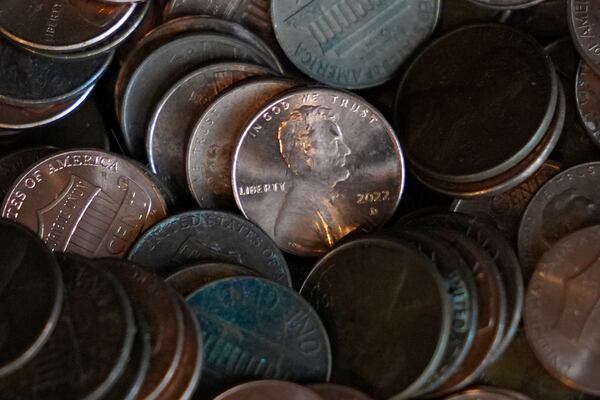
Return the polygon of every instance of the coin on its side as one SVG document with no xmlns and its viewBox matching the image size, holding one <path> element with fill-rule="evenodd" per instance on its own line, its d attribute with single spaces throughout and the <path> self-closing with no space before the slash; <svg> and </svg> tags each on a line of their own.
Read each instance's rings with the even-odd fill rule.
<svg viewBox="0 0 600 400">
<path fill-rule="evenodd" d="M 186 168 L 188 186 L 200 208 L 231 208 L 235 207 L 233 191 L 231 184 L 231 160 L 236 141 L 243 132 L 245 125 L 260 109 L 267 102 L 282 92 L 299 84 L 286 78 L 269 77 L 258 77 L 244 80 L 226 91 L 209 105 L 196 123 L 187 147 Z"/>
<path fill-rule="evenodd" d="M 600 395 L 600 384 L 597 371 L 600 364 L 600 321 L 600 314 L 598 281 L 600 281 L 600 252 L 597 247 L 600 236 L 600 226 L 596 225 L 575 232 L 558 241 L 542 256 L 537 265 L 528 289 L 524 317 L 525 332 L 532 349 L 544 367 L 548 372 L 567 386 L 596 396 Z"/>
<path fill-rule="evenodd" d="M 320 256 L 353 231 L 370 231 L 381 227 L 395 212 L 403 190 L 405 176 L 403 158 L 400 146 L 392 128 L 377 110 L 358 96 L 338 90 L 325 88 L 302 88 L 288 91 L 264 106 L 248 124 L 235 149 L 232 176 L 235 199 L 245 216 L 263 228 L 284 251 L 303 256 Z"/>
<path fill-rule="evenodd" d="M 51 155 L 30 167 L 13 186 L 3 205 L 3 217 L 14 220 L 36 232 L 53 251 L 74 253 L 93 258 L 108 257 L 122 258 L 141 233 L 166 215 L 166 207 L 157 187 L 140 169 L 121 156 L 96 150 L 81 149 L 65 151 Z"/>
</svg>

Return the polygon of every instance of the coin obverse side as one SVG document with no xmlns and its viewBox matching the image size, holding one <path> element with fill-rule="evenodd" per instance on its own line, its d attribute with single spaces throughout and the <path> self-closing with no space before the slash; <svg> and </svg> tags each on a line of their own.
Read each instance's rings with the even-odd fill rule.
<svg viewBox="0 0 600 400">
<path fill-rule="evenodd" d="M 236 384 L 255 379 L 278 379 L 304 383 L 328 380 L 331 372 L 332 357 L 328 336 L 322 323 L 313 308 L 298 294 L 290 289 L 264 279 L 255 277 L 231 277 L 204 286 L 186 299 L 198 320 L 203 337 L 205 358 L 203 373 L 205 380 L 198 390 L 221 391 Z"/>
<path fill-rule="evenodd" d="M 426 383 L 441 363 L 448 343 L 451 321 L 451 308 L 450 299 L 440 274 L 430 260 L 411 247 L 392 239 L 378 237 L 360 239 L 343 244 L 322 258 L 311 272 L 299 292 L 313 305 L 329 332 L 334 358 L 332 376 L 332 383 L 351 385 L 378 398 L 397 399 L 410 398 Z"/>
<path fill-rule="evenodd" d="M 532 349 L 544 367 L 556 378 L 569 387 L 594 395 L 600 395 L 600 383 L 598 379 L 600 328 L 598 314 L 600 310 L 598 303 L 597 284 L 600 280 L 600 253 L 597 245 L 600 238 L 600 226 L 593 226 L 578 231 L 560 240 L 542 256 L 531 279 L 527 294 L 524 317 L 525 331 Z"/>
<path fill-rule="evenodd" d="M 236 202 L 245 216 L 263 228 L 282 250 L 300 256 L 320 256 L 345 236 L 355 231 L 371 231 L 382 226 L 395 212 L 403 190 L 405 174 L 403 158 L 399 143 L 391 127 L 379 112 L 359 97 L 339 90 L 322 88 L 303 88 L 289 91 L 267 104 L 248 125 L 237 144 L 234 156 L 232 180 Z"/>
<path fill-rule="evenodd" d="M 52 155 L 29 168 L 14 185 L 3 204 L 3 217 L 14 220 L 36 232 L 53 251 L 74 253 L 92 258 L 109 257 L 122 258 L 140 233 L 166 216 L 166 205 L 155 184 L 136 166 L 120 156 L 95 150 L 81 150 L 63 151 Z"/>
<path fill-rule="evenodd" d="M 213 210 L 201 210 L 187 212 L 169 217 L 151 228 L 135 243 L 128 256 L 130 260 L 162 276 L 168 276 L 189 265 L 201 262 L 227 262 L 245 266 L 265 277 L 286 286 L 291 286 L 291 279 L 287 264 L 281 252 L 270 238 L 257 226 L 236 214 Z"/>
<path fill-rule="evenodd" d="M 300 70 L 312 78 L 329 85 L 351 89 L 365 88 L 379 85 L 389 80 L 397 73 L 399 68 L 422 42 L 426 40 L 433 32 L 440 14 L 440 0 L 416 0 L 412 1 L 398 0 L 369 1 L 365 0 L 323 0 L 317 1 L 271 0 L 272 17 L 276 36 L 285 53 Z"/>
</svg>

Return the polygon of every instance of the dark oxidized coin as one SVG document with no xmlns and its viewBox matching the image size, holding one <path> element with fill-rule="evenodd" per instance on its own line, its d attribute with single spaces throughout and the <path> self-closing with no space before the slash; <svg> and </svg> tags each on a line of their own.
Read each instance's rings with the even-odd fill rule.
<svg viewBox="0 0 600 400">
<path fill-rule="evenodd" d="M 204 344 L 204 354 L 203 381 L 197 390 L 217 393 L 233 385 L 254 379 L 277 379 L 301 382 L 328 381 L 332 363 L 330 346 L 326 331 L 314 310 L 300 295 L 290 289 L 264 279 L 255 277 L 234 277 L 217 281 L 204 286 L 189 297 L 187 301 L 199 322 Z"/>
<path fill-rule="evenodd" d="M 3 216 L 21 223 L 38 233 L 52 250 L 79 254 L 90 257 L 123 257 L 140 233 L 164 217 L 166 213 L 165 203 L 155 184 L 136 166 L 120 156 L 95 150 L 72 150 L 54 154 L 30 167 L 14 185 L 3 204 Z"/>
<path fill-rule="evenodd" d="M 229 59 L 234 61 L 255 63 L 269 67 L 271 62 L 262 52 L 246 42 L 234 37 L 203 32 L 191 34 L 177 38 L 161 46 L 148 55 L 131 76 L 124 91 L 120 113 L 121 125 L 127 150 L 138 160 L 144 159 L 144 145 L 147 124 L 156 103 L 172 84 L 201 65 L 218 60 Z"/>
<path fill-rule="evenodd" d="M 546 370 L 564 384 L 572 388 L 596 396 L 600 395 L 600 384 L 597 371 L 600 364 L 599 348 L 600 328 L 598 314 L 600 310 L 598 302 L 598 282 L 600 278 L 600 265 L 598 247 L 600 236 L 600 226 L 592 226 L 571 234 L 557 242 L 541 258 L 537 265 L 528 288 L 524 318 L 525 333 L 532 349 Z"/>
<path fill-rule="evenodd" d="M 483 7 L 487 7 L 495 9 L 507 9 L 511 10 L 531 7 L 545 0 L 468 0 L 476 4 Z"/>
<path fill-rule="evenodd" d="M 291 281 L 287 265 L 281 252 L 269 237 L 256 225 L 232 213 L 208 210 L 202 210 L 183 213 L 170 217 L 155 225 L 140 238 L 130 251 L 129 259 L 163 276 L 167 276 L 188 265 L 204 261 L 233 263 L 251 268 L 265 277 L 286 286 L 291 286 Z"/>
<path fill-rule="evenodd" d="M 186 298 L 204 285 L 220 279 L 237 276 L 255 276 L 258 274 L 251 269 L 233 264 L 217 263 L 206 263 L 187 267 L 166 278 L 166 282 L 170 284 L 180 295 Z"/>
<path fill-rule="evenodd" d="M 139 398 L 145 398 L 155 399 L 162 394 L 176 372 L 183 354 L 184 340 L 184 317 L 177 297 L 170 287 L 158 277 L 129 262 L 111 259 L 97 260 L 97 264 L 115 276 L 121 283 L 129 294 L 145 320 L 150 338 L 151 350 L 150 365 L 139 393 Z"/>
<path fill-rule="evenodd" d="M 567 0 L 543 0 L 534 6 L 523 9 L 510 11 L 506 17 L 501 19 L 501 22 L 528 33 L 542 40 L 554 39 L 560 37 L 569 35 L 569 29 L 567 19 Z"/>
<path fill-rule="evenodd" d="M 411 3 L 401 0 L 366 1 L 328 0 L 301 2 L 294 0 L 271 0 L 273 24 L 278 41 L 289 58 L 300 70 L 312 78 L 332 86 L 356 89 L 365 88 L 379 85 L 389 80 L 397 73 L 399 68 L 430 35 L 434 31 L 440 12 L 440 0 L 419 0 Z"/>
<path fill-rule="evenodd" d="M 512 244 L 516 244 L 518 235 L 519 225 L 524 212 L 531 199 L 543 184 L 560 172 L 560 164 L 550 161 L 545 163 L 537 172 L 524 182 L 518 186 L 508 191 L 492 196 L 470 199 L 465 199 L 455 200 L 451 207 L 452 211 L 475 216 L 482 218 L 487 222 L 494 224 Z"/>
<path fill-rule="evenodd" d="M 197 202 L 201 208 L 233 208 L 235 204 L 233 192 L 231 185 L 231 160 L 236 141 L 243 132 L 245 125 L 260 109 L 266 103 L 274 97 L 284 91 L 299 84 L 289 79 L 272 77 L 258 77 L 244 80 L 225 92 L 211 103 L 203 113 L 193 129 L 187 149 L 186 168 L 188 186 Z"/>
<path fill-rule="evenodd" d="M 215 400 L 278 400 L 282 399 L 291 400 L 325 400 L 314 391 L 294 383 L 282 381 L 256 381 L 243 384 L 235 387 L 216 397 Z"/>
<path fill-rule="evenodd" d="M 317 393 L 325 400 L 373 400 L 372 398 L 365 394 L 349 387 L 333 384 L 312 384 L 307 386 Z"/>
<path fill-rule="evenodd" d="M 559 90 L 553 67 L 542 46 L 531 37 L 516 30 L 498 25 L 477 25 L 459 29 L 440 38 L 426 49 L 411 66 L 400 87 L 396 104 L 397 121 L 400 137 L 407 157 L 418 176 L 453 182 L 477 182 L 494 177 L 509 170 L 525 158 L 537 146 L 548 131 L 555 113 Z M 439 68 L 442 59 L 444 68 Z"/>
<path fill-rule="evenodd" d="M 473 343 L 478 321 L 478 305 L 479 299 L 478 290 L 471 270 L 460 254 L 444 241 L 437 240 L 422 232 L 410 229 L 403 229 L 393 232 L 399 237 L 415 246 L 419 251 L 431 259 L 444 278 L 446 288 L 449 294 L 452 307 L 452 321 L 448 345 L 442 362 L 435 372 L 423 386 L 420 392 L 424 393 L 433 391 L 442 385 L 455 373 L 465 359 Z"/>
<path fill-rule="evenodd" d="M 495 357 L 495 351 L 504 338 L 506 319 L 506 292 L 503 285 L 501 276 L 493 259 L 472 240 L 460 233 L 449 229 L 429 227 L 430 233 L 440 240 L 444 240 L 453 245 L 470 267 L 478 287 L 478 296 L 479 300 L 477 330 L 473 344 L 463 364 L 448 381 L 436 391 L 436 395 L 455 391 L 472 383 L 484 369 Z"/>
<path fill-rule="evenodd" d="M 599 109 L 600 101 L 600 78 L 588 64 L 581 62 L 577 73 L 576 82 L 576 89 L 577 109 L 586 130 L 596 145 L 600 147 L 600 113 Z"/>
<path fill-rule="evenodd" d="M 530 202 L 523 216 L 519 230 L 518 250 L 524 276 L 527 282 L 532 273 L 541 256 L 559 240 L 569 234 L 582 228 L 600 223 L 600 192 L 596 189 L 600 183 L 600 162 L 592 162 L 573 167 L 557 175 L 548 181 L 535 195 Z"/>
<path fill-rule="evenodd" d="M 0 199 L 4 199 L 9 192 L 17 178 L 33 164 L 52 153 L 58 151 L 57 147 L 45 146 L 41 147 L 28 148 L 11 153 L 1 158 L 0 159 Z"/>
<path fill-rule="evenodd" d="M 194 124 L 210 103 L 223 91 L 236 82 L 252 76 L 260 76 L 273 74 L 268 68 L 246 63 L 226 62 L 205 66 L 191 73 L 180 80 L 171 87 L 157 104 L 148 123 L 146 146 L 149 164 L 152 170 L 172 191 L 180 202 L 190 198 L 186 175 L 186 150 Z M 230 180 L 230 176 L 226 176 L 225 180 Z M 202 205 L 202 208 L 213 208 Z M 231 162 L 231 154 L 227 160 Z"/>
<path fill-rule="evenodd" d="M 47 342 L 56 327 L 63 300 L 63 284 L 58 266 L 52 254 L 33 232 L 13 222 L 6 220 L 0 220 L 0 257 L 2 264 L 0 271 L 0 377 L 13 373 L 34 357 Z"/>
<path fill-rule="evenodd" d="M 600 40 L 600 8 L 598 3 L 585 0 L 568 0 L 568 20 L 570 32 L 576 48 L 580 54 L 584 62 L 588 64 L 596 73 L 600 73 L 600 52 L 597 51 L 598 40 Z"/>
<path fill-rule="evenodd" d="M 121 27 L 137 7 L 136 3 L 130 3 L 121 5 L 117 4 L 100 3 L 95 1 L 78 1 L 66 0 L 48 1 L 28 0 L 6 0 L 0 6 L 0 31 L 12 40 L 20 44 L 37 50 L 57 52 L 64 52 L 80 50 L 101 41 Z"/>
<path fill-rule="evenodd" d="M 430 377 L 441 363 L 448 343 L 452 315 L 450 300 L 441 276 L 431 261 L 409 246 L 392 239 L 378 237 L 360 239 L 341 245 L 323 257 L 311 272 L 301 289 L 301 293 L 313 306 L 323 321 L 330 337 L 334 359 L 333 363 L 332 382 L 354 386 L 379 398 L 391 398 L 402 399 L 414 395 Z"/>
<path fill-rule="evenodd" d="M 442 1 L 442 11 L 440 23 L 436 32 L 439 33 L 446 33 L 463 26 L 477 23 L 494 22 L 499 21 L 503 11 L 485 8 L 468 1 Z"/>
<path fill-rule="evenodd" d="M 132 306 L 125 291 L 112 276 L 82 257 L 61 254 L 57 257 L 61 268 L 65 286 L 65 299 L 58 325 L 49 342 L 36 357 L 15 373 L 0 380 L 0 393 L 10 399 L 78 400 L 82 399 L 93 400 L 104 399 L 112 387 L 123 373 L 131 354 L 136 331 Z"/>
<path fill-rule="evenodd" d="M 236 146 L 232 171 L 232 180 L 236 202 L 246 217 L 260 225 L 284 251 L 301 256 L 320 256 L 348 234 L 357 231 L 370 231 L 381 227 L 395 212 L 404 187 L 404 166 L 402 152 L 392 128 L 377 110 L 358 96 L 338 90 L 325 88 L 301 88 L 287 91 L 265 105 L 247 125 Z"/>
<path fill-rule="evenodd" d="M 552 42 L 545 47 L 545 51 L 550 57 L 556 70 L 563 78 L 567 79 L 571 82 L 575 79 L 580 59 L 580 58 L 576 50 L 570 37 L 565 37 Z M 560 0 L 556 2 L 564 4 L 566 0 Z"/>
</svg>

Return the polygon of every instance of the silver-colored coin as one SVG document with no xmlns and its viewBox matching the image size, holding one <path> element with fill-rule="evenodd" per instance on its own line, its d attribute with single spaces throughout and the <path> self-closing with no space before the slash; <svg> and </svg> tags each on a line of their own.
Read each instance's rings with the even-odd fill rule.
<svg viewBox="0 0 600 400">
<path fill-rule="evenodd" d="M 600 147 L 600 78 L 594 70 L 585 62 L 581 62 L 578 69 L 576 79 L 576 97 L 577 109 L 585 129 L 595 144 Z"/>
<path fill-rule="evenodd" d="M 120 156 L 95 150 L 81 150 L 66 151 L 52 155 L 35 164 L 19 178 L 4 201 L 2 216 L 19 222 L 36 232 L 52 250 L 73 253 L 91 257 L 123 257 L 139 234 L 166 216 L 166 207 L 158 189 L 148 177 L 133 164 Z"/>
<path fill-rule="evenodd" d="M 577 0 L 568 0 L 568 17 L 569 27 L 573 41 L 584 62 L 588 64 L 596 73 L 600 73 L 600 5 L 597 1 Z"/>
<path fill-rule="evenodd" d="M 257 65 L 243 63 L 227 62 L 205 66 L 191 73 L 180 80 L 166 92 L 156 107 L 149 122 L 146 140 L 146 146 L 149 164 L 151 169 L 171 190 L 179 200 L 183 202 L 190 197 L 186 177 L 186 152 L 192 131 L 198 115 L 202 115 L 207 106 L 223 91 L 236 82 L 252 76 L 262 76 L 272 74 L 271 70 Z"/>
<path fill-rule="evenodd" d="M 237 38 L 218 34 L 202 33 L 195 33 L 178 38 L 165 44 L 154 51 L 139 65 L 129 80 L 123 96 L 120 113 L 122 130 L 127 151 L 137 159 L 141 160 L 145 158 L 144 146 L 147 124 L 156 103 L 165 92 L 178 80 L 198 67 L 217 60 L 228 59 L 234 61 L 254 63 L 269 67 L 271 62 L 263 53 L 247 43 Z"/>
<path fill-rule="evenodd" d="M 187 184 L 200 208 L 231 208 L 235 206 L 235 202 L 231 182 L 231 160 L 236 141 L 243 132 L 245 125 L 260 109 L 267 102 L 282 92 L 299 85 L 295 82 L 284 78 L 266 77 L 245 80 L 220 96 L 208 106 L 194 127 L 187 150 L 186 162 Z"/>
<path fill-rule="evenodd" d="M 295 65 L 304 73 L 317 80 L 332 86 L 356 89 L 376 86 L 389 80 L 397 73 L 399 68 L 410 56 L 433 32 L 440 14 L 440 0 L 383 0 L 379 1 L 365 0 L 271 0 L 273 22 L 276 36 L 284 51 Z"/>
<path fill-rule="evenodd" d="M 137 7 L 136 3 L 117 5 L 102 4 L 95 1 L 52 0 L 4 0 L 0 5 L 0 32 L 15 42 L 35 50 L 58 52 L 66 52 L 80 50 L 95 44 L 101 41 L 115 32 L 128 20 Z"/>
<path fill-rule="evenodd" d="M 403 158 L 399 143 L 390 125 L 378 111 L 359 97 L 339 90 L 323 88 L 304 88 L 289 91 L 267 104 L 247 126 L 237 145 L 234 157 L 232 179 L 236 202 L 245 215 L 263 228 L 275 241 L 281 249 L 296 255 L 321 255 L 347 235 L 355 231 L 370 231 L 382 226 L 393 214 L 399 202 L 403 189 L 405 175 Z"/>
<path fill-rule="evenodd" d="M 600 223 L 600 193 L 597 189 L 600 184 L 600 162 L 591 162 L 573 167 L 557 175 L 548 181 L 536 194 L 530 202 L 523 216 L 519 230 L 518 252 L 525 280 L 529 280 L 540 257 L 559 240 L 569 234 L 582 228 Z"/>
</svg>

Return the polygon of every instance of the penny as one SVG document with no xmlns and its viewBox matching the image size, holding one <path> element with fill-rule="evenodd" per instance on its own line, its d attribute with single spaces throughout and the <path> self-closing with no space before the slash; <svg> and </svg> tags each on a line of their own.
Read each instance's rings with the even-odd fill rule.
<svg viewBox="0 0 600 400">
<path fill-rule="evenodd" d="M 232 277 L 210 283 L 194 293 L 187 301 L 198 320 L 203 337 L 204 355 L 203 380 L 198 390 L 202 393 L 213 393 L 249 380 L 264 379 L 277 379 L 302 382 L 328 381 L 332 362 L 330 344 L 324 327 L 314 310 L 300 295 L 290 289 L 264 279 L 255 277 Z"/>
<path fill-rule="evenodd" d="M 527 396 L 521 393 L 508 389 L 496 387 L 480 387 L 480 389 L 483 389 L 491 391 L 489 392 L 494 392 L 508 396 L 510 399 L 515 400 L 532 400 Z"/>
<path fill-rule="evenodd" d="M 0 5 L 0 32 L 17 43 L 33 49 L 52 51 L 74 51 L 90 46 L 102 40 L 120 28 L 127 20 L 137 7 L 136 3 L 131 3 L 120 5 L 113 5 L 98 3 L 94 1 L 83 1 L 59 0 L 55 1 L 21 0 L 7 0 Z"/>
<path fill-rule="evenodd" d="M 95 150 L 70 150 L 54 154 L 36 163 L 17 180 L 4 202 L 2 216 L 17 221 L 39 234 L 47 245 L 54 251 L 74 253 L 95 258 L 106 257 L 123 258 L 140 233 L 166 216 L 166 206 L 156 187 L 148 177 L 133 164 L 120 156 Z"/>
<path fill-rule="evenodd" d="M 473 388 L 461 393 L 456 394 L 446 398 L 446 400 L 518 400 L 513 397 L 501 392 L 485 390 L 477 388 Z"/>
<path fill-rule="evenodd" d="M 124 91 L 131 76 L 137 67 L 152 51 L 179 36 L 196 32 L 212 32 L 232 36 L 251 44 L 267 56 L 273 69 L 283 73 L 283 69 L 273 50 L 254 34 L 236 23 L 205 16 L 189 16 L 168 21 L 149 32 L 128 54 L 119 71 L 115 87 L 115 103 L 117 114 L 120 118 L 121 101 Z"/>
<path fill-rule="evenodd" d="M 577 73 L 578 66 L 580 62 L 580 58 L 576 50 L 570 37 L 564 37 L 552 42 L 545 47 L 545 51 L 550 57 L 558 73 L 570 81 L 574 81 Z M 558 3 L 562 3 L 564 7 L 565 0 L 559 0 Z"/>
<path fill-rule="evenodd" d="M 600 103 L 600 79 L 588 64 L 581 62 L 578 69 L 576 79 L 576 91 L 577 109 L 580 117 L 583 122 L 583 126 L 593 141 L 595 145 L 600 147 L 600 112 L 596 109 Z"/>
<path fill-rule="evenodd" d="M 307 386 L 309 388 L 317 393 L 325 400 L 373 400 L 372 398 L 365 394 L 349 387 L 345 386 L 338 385 L 332 384 L 312 384 Z"/>
<path fill-rule="evenodd" d="M 509 170 L 529 155 L 547 133 L 555 114 L 559 90 L 553 67 L 540 44 L 531 37 L 513 29 L 499 25 L 476 25 L 459 29 L 444 36 L 429 46 L 411 65 L 399 89 L 396 107 L 398 131 L 408 159 L 417 175 L 451 182 L 470 183 L 492 178 Z M 444 60 L 444 68 L 439 69 L 439 60 Z M 514 53 L 523 54 L 517 60 Z M 485 110 L 481 111 L 481 104 L 486 104 Z M 464 100 L 456 103 L 457 96 Z"/>
<path fill-rule="evenodd" d="M 13 373 L 33 358 L 48 341 L 57 324 L 63 300 L 63 285 L 59 268 L 53 256 L 43 243 L 28 229 L 9 221 L 0 220 L 0 255 L 3 265 L 0 271 L 0 377 Z"/>
<path fill-rule="evenodd" d="M 463 198 L 471 198 L 483 196 L 488 196 L 510 190 L 525 181 L 539 169 L 551 154 L 557 144 L 562 133 L 566 117 L 566 97 L 561 87 L 559 98 L 559 103 L 552 123 L 548 131 L 537 146 L 525 159 L 506 172 L 495 177 L 480 182 L 470 183 L 458 183 L 436 180 L 429 177 L 422 180 L 423 183 L 437 191 L 454 197 Z"/>
<path fill-rule="evenodd" d="M 544 0 L 533 6 L 524 9 L 514 10 L 505 18 L 501 20 L 502 22 L 522 31 L 529 33 L 539 39 L 546 40 L 569 35 L 569 29 L 567 19 L 567 0 Z"/>
<path fill-rule="evenodd" d="M 184 353 L 184 316 L 176 296 L 169 287 L 158 277 L 129 262 L 111 259 L 98 260 L 97 264 L 115 276 L 125 288 L 131 297 L 134 304 L 140 311 L 146 323 L 150 338 L 151 349 L 150 365 L 138 395 L 140 399 L 155 399 L 162 395 L 177 370 Z"/>
<path fill-rule="evenodd" d="M 535 5 L 543 2 L 545 0 L 468 0 L 476 4 L 483 7 L 487 7 L 495 9 L 507 9 L 512 10 L 526 8 L 531 7 Z"/>
<path fill-rule="evenodd" d="M 478 289 L 478 318 L 476 335 L 472 346 L 463 364 L 455 374 L 442 386 L 437 389 L 434 395 L 445 394 L 463 388 L 473 382 L 490 362 L 496 358 L 496 351 L 504 339 L 505 325 L 507 320 L 506 309 L 506 295 L 501 276 L 492 258 L 472 240 L 460 233 L 449 229 L 428 227 L 429 231 L 435 238 L 446 241 L 454 246 L 472 270 Z"/>
<path fill-rule="evenodd" d="M 246 79 L 225 92 L 208 105 L 194 126 L 187 150 L 186 162 L 187 182 L 196 201 L 201 208 L 221 208 L 232 209 L 236 207 L 231 182 L 231 160 L 236 141 L 243 132 L 246 123 L 259 112 L 261 107 L 278 94 L 299 85 L 295 82 L 284 78 L 266 77 L 260 77 L 252 79 Z"/>
<path fill-rule="evenodd" d="M 534 399 L 557 400 L 589 400 L 596 398 L 573 390 L 563 385 L 544 369 L 532 351 L 527 341 L 524 330 L 521 328 L 505 353 L 496 361 L 485 369 L 478 381 L 484 384 L 512 388 L 530 396 Z"/>
<path fill-rule="evenodd" d="M 527 294 L 524 318 L 525 333 L 532 349 L 544 367 L 557 379 L 567 386 L 592 395 L 600 395 L 600 388 L 597 377 L 596 367 L 600 362 L 597 351 L 599 331 L 597 327 L 596 317 L 598 310 L 597 301 L 594 290 L 600 271 L 596 244 L 600 238 L 600 226 L 593 226 L 573 233 L 556 242 L 541 258 L 531 279 Z"/>
<path fill-rule="evenodd" d="M 523 216 L 519 230 L 518 252 L 525 280 L 529 280 L 539 259 L 548 250 L 559 240 L 571 233 L 583 228 L 600 223 L 600 214 L 597 209 L 600 205 L 600 194 L 595 188 L 600 182 L 600 162 L 591 162 L 567 169 L 549 180 L 534 196 L 530 202 Z"/>
<path fill-rule="evenodd" d="M 410 247 L 392 239 L 378 237 L 360 239 L 340 245 L 323 257 L 308 276 L 300 292 L 314 307 L 329 333 L 334 357 L 333 363 L 332 382 L 351 385 L 376 397 L 401 399 L 414 396 L 440 364 L 447 346 L 452 314 L 450 300 L 441 276 L 429 259 Z"/>
<path fill-rule="evenodd" d="M 506 324 L 501 342 L 493 350 L 495 358 L 506 349 L 515 335 L 521 320 L 524 294 L 524 283 L 519 261 L 510 243 L 497 231 L 492 227 L 474 217 L 456 213 L 438 213 L 415 218 L 408 223 L 409 226 L 417 227 L 437 228 L 442 227 L 460 232 L 478 244 L 495 264 L 502 279 L 502 286 L 506 293 Z"/>
<path fill-rule="evenodd" d="M 271 13 L 270 0 L 240 0 L 233 3 L 226 0 L 217 0 L 208 2 L 200 0 L 191 1 L 187 0 L 169 0 L 164 10 L 164 20 L 187 15 L 209 15 L 220 19 L 232 21 L 247 27 L 251 30 L 258 33 L 264 39 L 272 43 L 276 43 L 271 20 Z"/>
<path fill-rule="evenodd" d="M 499 20 L 502 13 L 501 11 L 488 8 L 485 8 L 468 1 L 444 1 L 442 4 L 442 10 L 440 23 L 437 30 L 438 33 L 446 33 L 463 26 L 477 23 L 490 22 L 495 22 Z"/>
<path fill-rule="evenodd" d="M 478 319 L 478 292 L 472 272 L 460 255 L 449 245 L 442 241 L 435 240 L 424 233 L 414 230 L 403 229 L 394 233 L 403 240 L 412 244 L 432 261 L 445 279 L 452 306 L 452 320 L 448 346 L 445 352 L 443 361 L 421 390 L 422 393 L 432 392 L 442 385 L 455 373 L 465 359 L 473 343 Z"/>
<path fill-rule="evenodd" d="M 315 392 L 309 389 L 291 382 L 279 381 L 254 381 L 237 386 L 223 393 L 215 398 L 215 400 L 277 400 L 281 399 L 292 400 L 325 400 Z"/>
<path fill-rule="evenodd" d="M 369 1 L 331 0 L 300 2 L 293 0 L 271 1 L 272 17 L 276 36 L 285 53 L 297 68 L 312 78 L 328 85 L 353 89 L 358 89 L 377 86 L 393 78 L 400 67 L 431 34 L 435 28 L 441 9 L 440 0 L 419 0 L 412 5 L 402 0 Z"/>
<path fill-rule="evenodd" d="M 54 122 L 74 111 L 77 107 L 83 103 L 94 88 L 92 85 L 76 98 L 74 99 L 48 105 L 31 106 L 25 107 L 12 105 L 0 102 L 0 129 L 24 129 L 38 127 Z"/>
<path fill-rule="evenodd" d="M 113 277 L 84 258 L 70 255 L 59 255 L 58 259 L 61 269 L 65 287 L 65 297 L 60 319 L 56 329 L 48 343 L 37 356 L 14 374 L 0 380 L 0 390 L 12 399 L 44 399 L 55 400 L 100 399 L 105 397 L 123 372 L 131 354 L 135 336 L 134 314 L 129 300 L 124 290 Z"/>
<path fill-rule="evenodd" d="M 504 235 L 509 240 L 511 244 L 516 244 L 518 235 L 519 226 L 521 219 L 530 200 L 545 182 L 560 172 L 561 168 L 559 164 L 548 160 L 546 163 L 527 180 L 511 190 L 491 196 L 469 199 L 459 199 L 454 201 L 451 207 L 451 211 L 467 214 L 483 218 L 486 221 L 492 222 Z"/>
<path fill-rule="evenodd" d="M 0 101 L 14 105 L 21 106 L 51 104 L 76 98 L 99 79 L 106 70 L 112 59 L 112 54 L 76 61 L 70 61 L 58 60 L 33 54 L 22 49 L 4 39 L 0 39 Z"/>
<path fill-rule="evenodd" d="M 201 334 L 198 322 L 195 317 L 190 308 L 181 298 L 178 298 L 179 306 L 183 314 L 185 326 L 184 342 L 181 359 L 177 369 L 169 384 L 161 395 L 160 399 L 167 400 L 187 400 L 192 398 L 199 383 L 203 358 L 203 346 Z"/>
<path fill-rule="evenodd" d="M 191 73 L 180 80 L 171 87 L 157 104 L 148 123 L 146 146 L 150 168 L 171 190 L 181 202 L 190 197 L 186 177 L 186 151 L 190 138 L 190 134 L 198 117 L 219 94 L 233 84 L 249 77 L 271 75 L 271 71 L 265 67 L 244 63 L 225 62 L 205 66 Z M 201 208 L 213 208 L 202 205 Z M 225 179 L 230 180 L 229 176 Z"/>
<path fill-rule="evenodd" d="M 576 48 L 585 63 L 587 63 L 596 73 L 600 73 L 600 55 L 595 50 L 595 46 L 600 38 L 600 9 L 596 3 L 579 0 L 568 0 L 568 17 L 569 29 Z"/>
<path fill-rule="evenodd" d="M 234 153 L 232 176 L 235 200 L 245 216 L 263 228 L 284 251 L 300 256 L 320 256 L 345 236 L 355 231 L 370 231 L 380 227 L 392 216 L 398 205 L 404 185 L 404 164 L 401 149 L 392 128 L 377 110 L 357 96 L 333 89 L 321 88 L 303 88 L 288 91 L 265 105 L 247 125 Z"/>
<path fill-rule="evenodd" d="M 242 62 L 249 62 L 269 66 L 269 59 L 261 52 L 245 42 L 233 37 L 208 33 L 196 33 L 186 35 L 175 39 L 163 45 L 147 56 L 132 75 L 124 92 L 120 111 L 121 125 L 127 150 L 138 160 L 144 160 L 144 145 L 147 123 L 151 115 L 152 110 L 159 98 L 180 78 L 200 66 L 217 60 L 226 59 Z"/>
<path fill-rule="evenodd" d="M 180 295 L 186 298 L 205 285 L 214 281 L 230 277 L 239 276 L 257 276 L 256 272 L 244 267 L 233 264 L 215 263 L 206 263 L 187 267 L 166 278 L 166 282 L 170 284 Z"/>
<path fill-rule="evenodd" d="M 155 225 L 142 235 L 129 252 L 129 259 L 162 276 L 169 276 L 185 266 L 204 261 L 232 263 L 250 268 L 265 277 L 286 286 L 292 286 L 288 268 L 282 254 L 270 238 L 261 229 L 250 222 L 234 214 L 215 210 L 199 210 L 184 213 L 169 217 Z"/>
<path fill-rule="evenodd" d="M 0 199 L 4 199 L 10 191 L 14 183 L 20 175 L 24 172 L 33 164 L 58 150 L 57 148 L 49 146 L 42 147 L 25 148 L 4 156 L 0 159 Z"/>
</svg>

